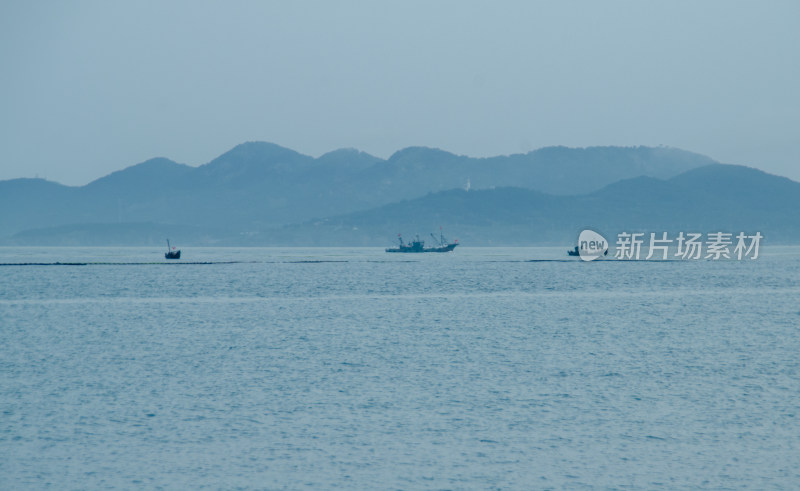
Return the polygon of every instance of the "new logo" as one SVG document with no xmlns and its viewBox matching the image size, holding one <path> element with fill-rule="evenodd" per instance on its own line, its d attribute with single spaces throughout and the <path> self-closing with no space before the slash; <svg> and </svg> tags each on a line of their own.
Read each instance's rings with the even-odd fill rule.
<svg viewBox="0 0 800 491">
<path fill-rule="evenodd" d="M 609 247 L 608 246 L 608 241 L 600 234 L 592 230 L 586 229 L 581 232 L 578 239 L 578 249 L 581 260 L 586 261 L 591 261 L 603 256 L 607 255 Z"/>
</svg>

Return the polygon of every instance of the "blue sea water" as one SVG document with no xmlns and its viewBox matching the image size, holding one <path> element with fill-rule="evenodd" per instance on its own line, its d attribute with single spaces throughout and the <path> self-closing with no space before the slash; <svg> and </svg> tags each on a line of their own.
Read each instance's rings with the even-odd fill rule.
<svg viewBox="0 0 800 491">
<path fill-rule="evenodd" d="M 462 248 L 450 254 L 398 255 L 371 249 L 184 248 L 182 261 L 166 262 L 159 248 L 0 248 L 0 263 L 90 263 L 77 265 L 0 266 L 0 489 L 668 489 L 790 489 L 800 487 L 800 247 L 765 247 L 756 261 L 569 261 L 561 248 Z"/>
</svg>

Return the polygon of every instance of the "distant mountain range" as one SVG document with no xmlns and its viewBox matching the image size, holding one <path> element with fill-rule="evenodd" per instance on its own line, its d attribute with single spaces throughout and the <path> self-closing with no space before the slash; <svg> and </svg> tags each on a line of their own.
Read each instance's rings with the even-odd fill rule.
<svg viewBox="0 0 800 491">
<path fill-rule="evenodd" d="M 612 234 L 625 230 L 666 231 L 694 229 L 705 233 L 719 230 L 760 231 L 772 242 L 800 242 L 800 183 L 745 167 L 719 164 L 706 157 L 679 149 L 639 147 L 545 148 L 524 154 L 486 158 L 461 157 L 438 149 L 412 147 L 399 151 L 385 160 L 354 150 L 337 150 L 316 159 L 273 144 L 259 142 L 242 144 L 205 165 L 191 167 L 160 158 L 129 167 L 80 187 L 69 187 L 39 179 L 0 180 L 0 242 L 7 244 L 75 245 L 139 245 L 159 243 L 168 236 L 181 245 L 386 245 L 399 233 L 427 235 L 443 226 L 446 232 L 471 245 L 516 245 L 570 243 L 582 227 L 591 226 Z"/>
<path fill-rule="evenodd" d="M 285 227 L 277 236 L 286 238 L 272 241 L 266 236 L 253 236 L 253 243 L 290 243 L 311 245 L 382 244 L 403 231 L 408 239 L 418 232 L 425 238 L 444 224 L 445 231 L 465 244 L 490 245 L 571 244 L 581 230 L 588 227 L 600 231 L 612 241 L 619 232 L 668 232 L 672 237 L 681 231 L 706 234 L 715 232 L 748 233 L 761 232 L 769 243 L 800 243 L 800 183 L 747 167 L 716 164 L 691 170 L 667 180 L 645 177 L 622 180 L 593 193 L 575 196 L 555 196 L 528 189 L 512 187 L 466 191 L 459 189 L 433 193 L 421 198 L 399 202 L 368 210 Z"/>
</svg>

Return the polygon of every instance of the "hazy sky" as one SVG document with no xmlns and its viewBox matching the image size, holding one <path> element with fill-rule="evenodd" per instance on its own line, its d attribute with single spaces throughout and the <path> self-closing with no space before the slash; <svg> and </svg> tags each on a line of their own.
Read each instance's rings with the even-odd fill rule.
<svg viewBox="0 0 800 491">
<path fill-rule="evenodd" d="M 405 146 L 424 145 L 477 157 L 524 152 L 544 146 L 667 145 L 702 153 L 723 162 L 749 165 L 800 180 L 800 1 L 517 1 L 499 2 L 363 1 L 276 2 L 256 1 L 2 1 L 0 7 L 0 179 L 37 176 L 79 186 L 111 172 L 160 155 L 190 165 L 202 165 L 241 142 L 267 140 L 314 156 L 342 147 L 354 147 L 384 158 Z"/>
</svg>

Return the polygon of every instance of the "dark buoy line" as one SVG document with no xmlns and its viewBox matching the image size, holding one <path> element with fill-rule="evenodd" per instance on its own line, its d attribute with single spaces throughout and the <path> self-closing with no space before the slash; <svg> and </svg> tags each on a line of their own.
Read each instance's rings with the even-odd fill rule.
<svg viewBox="0 0 800 491">
<path fill-rule="evenodd" d="M 226 264 L 254 263 L 257 261 L 226 261 L 224 262 L 66 262 L 14 263 L 0 263 L 0 266 L 104 266 L 108 265 L 121 266 L 162 265 L 203 265 Z"/>
</svg>

